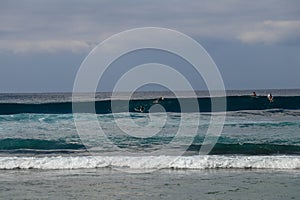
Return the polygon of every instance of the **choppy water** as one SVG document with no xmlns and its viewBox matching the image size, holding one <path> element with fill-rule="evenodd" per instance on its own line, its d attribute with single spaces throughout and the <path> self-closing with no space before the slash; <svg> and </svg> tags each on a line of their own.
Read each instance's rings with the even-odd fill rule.
<svg viewBox="0 0 300 200">
<path fill-rule="evenodd" d="M 163 107 L 165 112 L 157 112 L 149 114 L 147 110 L 154 106 L 153 101 L 150 97 L 162 95 L 158 93 L 144 93 L 136 95 L 136 98 L 129 103 L 131 109 L 142 105 L 146 110 L 142 113 L 133 111 L 129 114 L 125 112 L 109 113 L 101 112 L 95 116 L 105 134 L 99 135 L 98 131 L 99 127 L 91 123 L 95 114 L 82 112 L 76 114 L 77 118 L 86 125 L 84 138 L 77 133 L 72 112 L 72 105 L 69 98 L 69 94 L 51 94 L 27 95 L 18 94 L 2 95 L 0 115 L 0 169 L 29 168 L 48 169 L 71 168 L 110 167 L 108 166 L 122 167 L 124 162 L 123 155 L 119 155 L 120 151 L 133 152 L 139 157 L 138 162 L 133 162 L 134 158 L 126 158 L 129 168 L 158 168 L 164 163 L 164 167 L 188 169 L 193 168 L 249 168 L 300 169 L 300 109 L 300 96 L 276 96 L 271 104 L 264 95 L 254 98 L 250 96 L 227 96 L 227 112 L 209 112 L 210 99 L 205 97 L 198 97 L 200 112 L 187 111 L 181 114 L 177 99 L 171 98 L 164 99 L 159 105 Z M 205 157 L 198 155 L 212 116 L 224 116 L 226 113 L 226 119 L 223 131 L 216 144 L 210 153 L 213 157 Z M 108 110 L 111 102 L 106 93 L 97 95 L 98 100 L 96 106 L 96 110 Z M 178 160 L 166 153 L 181 149 L 184 157 Z M 152 154 L 159 157 L 149 165 L 149 154 L 163 149 L 165 153 Z M 184 128 L 184 135 L 176 135 L 180 126 Z M 98 156 L 95 162 L 90 157 L 90 153 Z M 107 152 L 115 153 L 113 158 L 107 157 Z M 166 160 L 174 160 L 173 164 L 167 165 Z M 182 165 L 182 159 L 189 163 Z M 94 164 L 83 166 L 85 162 Z M 144 94 L 146 101 L 140 98 Z M 41 156 L 44 164 L 38 165 L 41 161 Z M 96 163 L 100 158 L 101 164 Z M 181 124 L 183 117 L 186 120 Z M 286 164 L 273 164 L 282 162 Z M 123 129 L 118 126 L 123 124 Z M 183 98 L 186 102 L 189 98 Z M 47 103 L 42 102 L 48 99 Z M 143 157 L 146 151 L 147 156 Z M 194 130 L 198 130 L 195 135 Z M 132 120 L 135 126 L 131 124 Z"/>
<path fill-rule="evenodd" d="M 254 98 L 248 95 L 252 91 L 230 91 L 227 100 L 227 111 L 220 109 L 217 113 L 210 110 L 211 100 L 206 92 L 198 92 L 199 113 L 192 108 L 182 111 L 174 96 L 160 92 L 137 93 L 129 103 L 129 113 L 122 107 L 118 108 L 116 113 L 111 113 L 110 104 L 123 106 L 125 94 L 121 94 L 119 98 L 111 100 L 108 93 L 96 95 L 96 118 L 104 133 L 99 135 L 99 127 L 92 123 L 95 114 L 85 111 L 76 113 L 76 118 L 85 125 L 84 136 L 78 133 L 75 125 L 70 94 L 0 94 L 0 184 L 1 196 L 22 198 L 21 192 L 13 192 L 14 187 L 23 192 L 31 185 L 39 184 L 48 185 L 49 190 L 44 188 L 43 192 L 49 193 L 51 198 L 55 198 L 51 191 L 61 191 L 55 181 L 74 189 L 70 189 L 70 198 L 77 193 L 78 187 L 70 182 L 76 175 L 82 183 L 92 185 L 93 191 L 97 191 L 97 187 L 103 188 L 103 198 L 120 198 L 121 193 L 112 195 L 116 188 L 125 195 L 129 195 L 122 187 L 127 187 L 137 197 L 157 198 L 146 191 L 142 184 L 148 184 L 147 188 L 167 199 L 179 197 L 179 193 L 166 191 L 178 191 L 177 183 L 185 192 L 190 191 L 190 198 L 195 198 L 198 194 L 192 185 L 201 182 L 203 190 L 201 194 L 208 198 L 227 198 L 231 194 L 233 199 L 240 199 L 243 193 L 249 193 L 260 190 L 255 186 L 270 188 L 262 193 L 261 199 L 297 199 L 299 195 L 294 185 L 299 181 L 300 157 L 300 90 L 273 90 L 274 102 L 270 103 L 266 97 L 267 91 L 257 91 L 258 97 Z M 211 117 L 226 116 L 223 130 L 214 147 L 208 155 L 199 155 Z M 152 175 L 127 175 L 120 172 L 113 173 L 110 169 L 118 169 L 125 171 L 135 172 L 164 169 Z M 160 105 L 163 110 L 149 112 L 155 105 Z M 165 96 L 164 100 L 158 104 L 152 103 L 160 96 Z M 189 102 L 189 95 L 182 93 L 183 101 Z M 84 104 L 88 99 L 83 95 L 78 103 Z M 280 189 L 282 194 L 275 195 L 270 191 Z M 92 198 L 97 198 L 96 193 L 88 193 L 84 193 Z M 254 193 L 247 199 L 261 198 Z M 183 127 L 184 133 L 178 136 L 179 127 Z M 142 113 L 136 110 L 139 106 L 145 107 Z M 37 196 L 37 188 L 33 196 L 27 195 L 28 199 Z M 175 151 L 183 152 L 179 155 L 171 155 Z M 95 178 L 100 176 L 105 178 L 97 182 Z M 216 186 L 207 188 L 202 183 Z M 140 185 L 134 191 L 136 180 Z M 183 175 L 173 169 L 185 171 Z M 49 178 L 38 179 L 44 175 Z M 121 181 L 128 183 L 122 186 Z M 232 174 L 232 169 L 237 170 Z M 212 174 L 208 170 L 214 170 Z M 35 186 L 30 189 L 35 190 Z"/>
</svg>

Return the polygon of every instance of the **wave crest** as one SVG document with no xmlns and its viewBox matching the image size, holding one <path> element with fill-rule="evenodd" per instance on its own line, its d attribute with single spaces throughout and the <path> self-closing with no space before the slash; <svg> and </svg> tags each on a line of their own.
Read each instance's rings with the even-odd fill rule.
<svg viewBox="0 0 300 200">
<path fill-rule="evenodd" d="M 150 156 L 146 157 L 136 157 L 106 156 L 84 156 L 64 157 L 60 156 L 56 157 L 0 157 L 0 169 L 74 169 L 107 168 L 146 169 L 192 169 L 196 170 L 209 169 L 300 169 L 300 157 L 294 156 L 206 156 L 200 156 L 181 157 L 163 156 L 154 157 Z"/>
<path fill-rule="evenodd" d="M 284 96 L 276 97 L 272 103 L 269 102 L 266 97 L 260 97 L 254 98 L 250 96 L 229 96 L 227 97 L 212 97 L 214 98 L 204 97 L 198 98 L 199 108 L 192 107 L 186 108 L 184 112 L 198 112 L 199 109 L 202 112 L 211 112 L 211 102 L 214 101 L 218 102 L 224 98 L 226 98 L 227 104 L 227 108 L 219 107 L 221 108 L 215 108 L 217 112 L 229 111 L 252 110 L 281 109 L 300 109 L 300 96 Z M 26 113 L 38 113 L 63 114 L 72 113 L 72 102 L 53 102 L 49 103 L 0 103 L 0 115 Z M 154 104 L 153 99 L 134 99 L 129 102 L 129 110 L 127 109 L 127 100 L 104 100 L 95 102 L 95 110 L 97 114 L 104 114 L 111 113 L 111 102 L 114 101 L 114 112 L 136 112 L 136 108 L 143 106 L 146 113 Z M 160 103 L 167 112 L 181 112 L 180 105 L 178 99 L 174 98 L 166 98 Z M 77 108 L 81 108 L 75 112 L 88 113 L 95 111 L 88 106 L 91 102 L 75 102 Z M 181 98 L 180 102 L 185 103 L 189 106 L 190 98 Z"/>
</svg>

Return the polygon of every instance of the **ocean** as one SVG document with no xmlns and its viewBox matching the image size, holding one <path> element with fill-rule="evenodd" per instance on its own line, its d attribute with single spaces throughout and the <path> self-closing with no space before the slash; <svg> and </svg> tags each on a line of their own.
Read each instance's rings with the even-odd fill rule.
<svg viewBox="0 0 300 200">
<path fill-rule="evenodd" d="M 78 109 L 73 115 L 72 94 L 68 93 L 28 94 L 0 94 L 0 199 L 7 199 L 127 199 L 299 199 L 300 165 L 300 90 L 256 90 L 257 97 L 251 97 L 252 91 L 227 91 L 227 97 L 217 96 L 210 98 L 207 91 L 196 91 L 199 107 L 195 108 L 188 102 L 192 101 L 190 93 L 183 91 L 178 99 L 170 92 L 135 92 L 130 101 L 126 101 L 127 93 L 119 93 L 117 98 L 111 99 L 111 93 L 96 93 L 95 102 L 94 110 L 85 109 L 90 100 L 87 94 L 82 94 L 75 103 Z M 226 118 L 220 134 L 214 135 L 215 145 L 208 154 L 200 153 L 205 144 L 212 117 Z M 211 102 L 225 99 L 227 103 L 226 110 L 222 107 L 211 110 Z M 266 96 L 271 92 L 275 101 L 269 102 Z M 191 106 L 183 109 L 179 106 L 183 103 Z M 161 96 L 165 98 L 159 102 L 154 101 Z M 77 128 L 82 122 L 83 126 Z"/>
</svg>

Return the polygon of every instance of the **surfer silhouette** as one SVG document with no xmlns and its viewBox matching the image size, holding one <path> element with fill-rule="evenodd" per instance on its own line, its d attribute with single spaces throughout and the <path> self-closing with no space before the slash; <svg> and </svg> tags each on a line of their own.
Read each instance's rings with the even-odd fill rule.
<svg viewBox="0 0 300 200">
<path fill-rule="evenodd" d="M 271 93 L 270 92 L 267 96 L 267 97 L 270 102 L 273 102 L 273 97 Z"/>
<path fill-rule="evenodd" d="M 135 111 L 140 112 L 144 112 L 145 111 L 145 107 L 143 106 L 139 106 L 139 107 L 134 109 Z"/>
<path fill-rule="evenodd" d="M 156 100 L 153 101 L 153 103 L 159 103 L 164 100 L 164 97 L 160 96 L 162 97 L 160 97 Z"/>
<path fill-rule="evenodd" d="M 257 97 L 256 92 L 253 92 L 252 95 L 253 97 Z"/>
</svg>

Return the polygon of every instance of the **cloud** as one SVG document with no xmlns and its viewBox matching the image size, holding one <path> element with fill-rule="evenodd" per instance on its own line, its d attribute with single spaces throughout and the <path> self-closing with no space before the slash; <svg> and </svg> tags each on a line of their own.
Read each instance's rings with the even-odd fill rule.
<svg viewBox="0 0 300 200">
<path fill-rule="evenodd" d="M 247 43 L 279 43 L 292 36 L 297 37 L 292 32 L 299 29 L 293 28 L 300 18 L 299 8 L 300 4 L 298 0 L 283 1 L 279 0 L 267 1 L 254 1 L 232 0 L 221 1 L 199 0 L 191 0 L 187 3 L 179 0 L 162 1 L 156 0 L 146 1 L 135 0 L 127 1 L 119 0 L 113 1 L 105 0 L 101 1 L 89 0 L 84 2 L 77 0 L 54 0 L 50 1 L 44 0 L 39 1 L 29 0 L 18 2 L 3 0 L 0 4 L 0 50 L 16 53 L 37 52 L 70 51 L 75 52 L 88 51 L 93 45 L 102 41 L 113 34 L 132 28 L 153 26 L 169 28 L 177 30 L 196 38 L 206 38 L 230 41 L 235 40 Z"/>
<path fill-rule="evenodd" d="M 257 24 L 249 30 L 243 32 L 237 37 L 243 42 L 252 44 L 253 43 L 262 43 L 269 44 L 282 43 L 296 40 L 300 40 L 300 20 L 279 20 L 277 21 L 270 20 Z"/>
<path fill-rule="evenodd" d="M 0 41 L 0 52 L 3 51 L 1 52 L 9 51 L 15 53 L 24 53 L 31 52 L 35 53 L 46 52 L 51 53 L 59 51 L 70 51 L 76 53 L 88 51 L 92 49 L 93 45 L 88 43 L 84 41 L 68 40 L 43 40 L 39 41 L 35 40 L 30 41 L 26 40 L 13 40 L 11 41 L 8 40 L 4 41 Z"/>
</svg>

